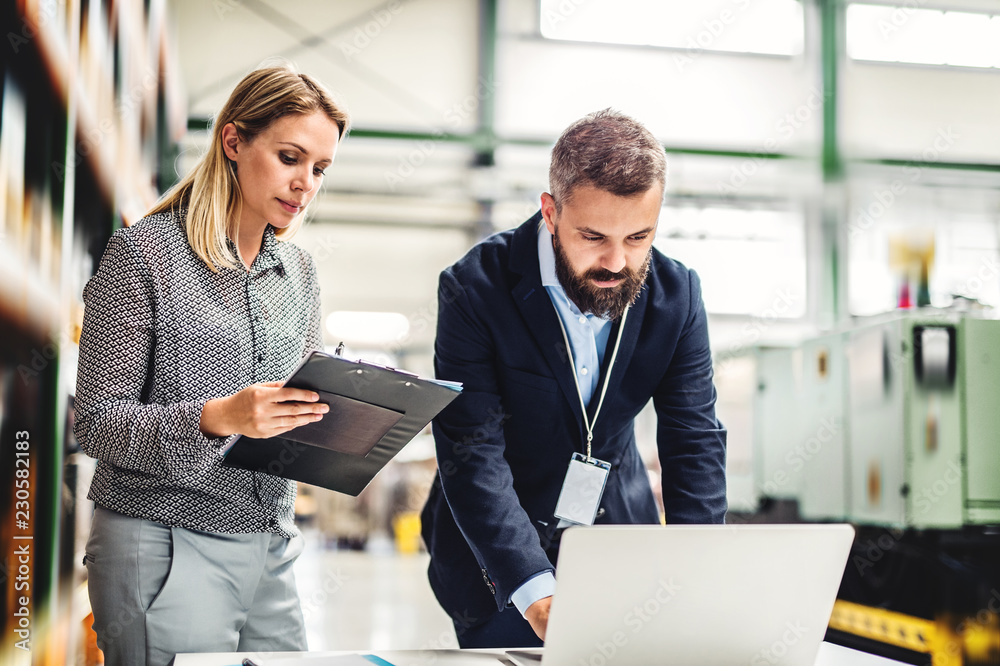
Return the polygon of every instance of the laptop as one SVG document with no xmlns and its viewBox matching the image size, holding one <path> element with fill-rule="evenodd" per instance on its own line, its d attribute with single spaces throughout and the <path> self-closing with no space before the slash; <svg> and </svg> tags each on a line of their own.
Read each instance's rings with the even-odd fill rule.
<svg viewBox="0 0 1000 666">
<path fill-rule="evenodd" d="M 555 591 L 543 650 L 507 650 L 507 657 L 519 665 L 572 666 L 728 665 L 767 666 L 808 666 L 814 664 L 829 620 L 854 537 L 853 526 L 842 524 L 650 526 L 599 526 L 570 528 L 562 536 Z"/>
</svg>

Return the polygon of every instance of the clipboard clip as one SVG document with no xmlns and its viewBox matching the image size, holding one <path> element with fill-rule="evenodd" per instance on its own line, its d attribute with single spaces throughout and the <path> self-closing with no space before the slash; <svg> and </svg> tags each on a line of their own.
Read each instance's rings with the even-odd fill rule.
<svg viewBox="0 0 1000 666">
<path fill-rule="evenodd" d="M 419 374 L 405 370 L 375 363 L 361 358 L 358 358 L 357 363 L 376 368 L 387 370 L 407 376 L 419 378 Z"/>
</svg>

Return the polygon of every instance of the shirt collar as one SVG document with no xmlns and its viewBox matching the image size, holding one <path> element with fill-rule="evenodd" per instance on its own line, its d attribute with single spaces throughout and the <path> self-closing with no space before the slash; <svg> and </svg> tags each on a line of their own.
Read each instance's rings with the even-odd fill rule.
<svg viewBox="0 0 1000 666">
<path fill-rule="evenodd" d="M 276 237 L 274 226 L 268 225 L 265 229 L 262 240 L 261 248 L 251 267 L 251 271 L 257 274 L 263 273 L 270 269 L 274 268 L 280 273 L 284 272 L 278 245 L 280 241 Z M 228 239 L 229 244 L 234 253 L 239 256 L 236 243 L 233 239 Z"/>
<path fill-rule="evenodd" d="M 271 268 L 276 268 L 281 272 L 283 268 L 278 247 L 279 242 L 276 237 L 274 227 L 268 225 L 265 230 L 260 252 L 255 261 L 256 267 L 259 272 L 263 272 Z"/>
<path fill-rule="evenodd" d="M 551 293 L 557 294 L 564 307 L 568 307 L 569 311 L 576 316 L 584 315 L 576 304 L 568 296 L 557 275 L 553 237 L 542 219 L 539 223 L 538 232 L 538 252 L 541 284 Z M 586 317 L 591 320 L 610 321 L 610 320 L 587 312 Z"/>
<path fill-rule="evenodd" d="M 554 248 L 552 235 L 548 230 L 543 219 L 538 226 L 538 251 L 540 274 L 542 285 L 546 287 L 554 287 L 564 291 L 556 273 Z"/>
</svg>

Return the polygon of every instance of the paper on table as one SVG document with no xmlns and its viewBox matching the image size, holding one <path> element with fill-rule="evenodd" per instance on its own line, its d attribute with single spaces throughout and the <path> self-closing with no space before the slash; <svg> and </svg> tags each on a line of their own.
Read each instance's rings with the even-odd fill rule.
<svg viewBox="0 0 1000 666">
<path fill-rule="evenodd" d="M 392 663 L 371 654 L 327 656 L 312 658 L 306 656 L 293 658 L 282 658 L 271 660 L 259 661 L 261 666 L 313 666 L 373 666 L 393 666 Z"/>
<path fill-rule="evenodd" d="M 379 650 L 377 655 L 369 653 L 353 655 L 340 655 L 332 656 L 304 653 L 299 657 L 285 657 L 257 661 L 261 666 L 374 666 L 386 666 L 420 664 L 467 666 L 471 664 L 479 664 L 483 666 L 494 666 L 509 662 L 503 656 L 503 650 L 473 650 L 439 649 L 437 650 Z"/>
</svg>

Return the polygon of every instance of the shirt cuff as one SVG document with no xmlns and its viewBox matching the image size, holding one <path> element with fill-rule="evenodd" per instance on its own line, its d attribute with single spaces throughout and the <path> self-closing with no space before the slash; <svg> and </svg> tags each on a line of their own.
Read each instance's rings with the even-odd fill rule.
<svg viewBox="0 0 1000 666">
<path fill-rule="evenodd" d="M 544 571 L 533 576 L 523 583 L 511 596 L 511 601 L 523 616 L 528 608 L 537 601 L 554 594 L 556 581 L 552 571 Z"/>
<path fill-rule="evenodd" d="M 201 414 L 207 399 L 188 402 L 180 404 L 187 416 L 189 427 L 193 429 L 195 441 L 207 448 L 212 458 L 216 460 L 221 459 L 228 448 L 238 435 L 231 435 L 220 437 L 215 437 L 207 435 L 200 430 Z"/>
</svg>

